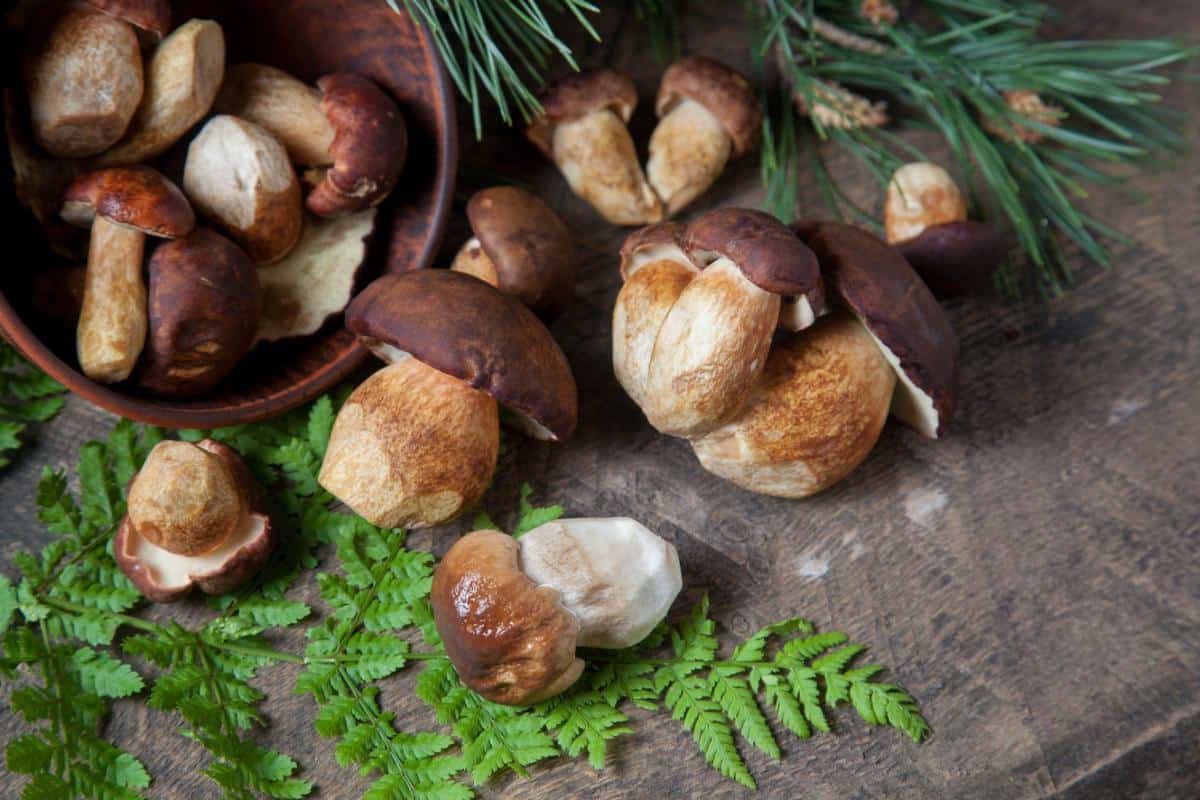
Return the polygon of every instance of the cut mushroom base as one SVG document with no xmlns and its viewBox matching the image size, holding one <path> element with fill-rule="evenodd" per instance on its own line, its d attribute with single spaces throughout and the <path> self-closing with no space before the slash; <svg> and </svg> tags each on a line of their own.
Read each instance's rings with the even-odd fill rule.
<svg viewBox="0 0 1200 800">
<path fill-rule="evenodd" d="M 632 519 L 558 519 L 525 534 L 519 541 L 495 530 L 476 531 L 460 539 L 440 562 L 434 574 L 431 599 L 435 623 L 456 671 L 465 684 L 491 701 L 513 705 L 529 705 L 562 693 L 576 681 L 585 666 L 576 655 L 576 647 L 623 648 L 639 643 L 666 615 L 683 584 L 675 548 Z"/>
</svg>

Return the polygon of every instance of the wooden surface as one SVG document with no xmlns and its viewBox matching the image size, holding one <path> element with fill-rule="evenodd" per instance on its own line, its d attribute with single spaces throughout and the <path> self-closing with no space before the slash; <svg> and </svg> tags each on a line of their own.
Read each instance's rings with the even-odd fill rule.
<svg viewBox="0 0 1200 800">
<path fill-rule="evenodd" d="M 501 514 L 511 507 L 516 482 L 532 480 L 539 498 L 562 503 L 574 515 L 630 514 L 677 543 L 687 584 L 677 611 L 708 591 L 719 622 L 739 636 L 784 615 L 801 614 L 871 645 L 873 655 L 919 699 L 935 733 L 920 747 L 893 731 L 869 729 L 848 712 L 837 714 L 837 733 L 804 742 L 781 737 L 786 757 L 778 763 L 746 750 L 763 798 L 1195 798 L 1200 784 L 1200 331 L 1200 212 L 1195 155 L 1140 183 L 1150 199 L 1139 206 L 1115 195 L 1095 198 L 1090 206 L 1135 239 L 1106 274 L 1076 258 L 1080 286 L 1051 305 L 981 299 L 955 301 L 950 312 L 963 341 L 962 412 L 944 440 L 935 443 L 890 424 L 868 462 L 843 484 L 808 502 L 775 501 L 745 493 L 699 470 L 686 444 L 654 434 L 611 377 L 608 317 L 618 288 L 615 253 L 622 234 L 597 220 L 517 135 L 500 135 L 476 146 L 464 130 L 464 190 L 500 174 L 533 183 L 565 215 L 578 243 L 580 281 L 576 301 L 555 330 L 573 364 L 582 392 L 581 431 L 567 446 L 523 445 L 485 505 Z M 635 713 L 637 734 L 618 743 L 601 774 L 576 761 L 537 768 L 533 780 L 505 779 L 480 791 L 485 798 L 748 797 L 707 768 L 680 726 L 663 714 Z M 33 487 L 41 465 L 71 463 L 80 444 L 107 431 L 111 418 L 75 400 L 0 482 L 0 527 L 4 554 L 44 538 L 32 510 Z M 120 702 L 108 728 L 111 735 L 146 761 L 156 778 L 154 798 L 214 798 L 213 785 L 196 773 L 205 754 L 174 733 L 175 721 L 138 703 Z M 334 763 L 331 743 L 312 734 L 313 703 L 289 692 L 296 670 L 283 666 L 264 673 L 271 742 L 298 758 L 329 799 L 358 797 L 363 781 Z M 1200 8 L 1168 0 L 1134 4 L 1076 3 L 1061 32 L 1095 37 L 1171 34 L 1200 39 Z M 643 98 L 633 128 L 644 144 L 653 123 L 650 102 L 658 73 L 636 24 L 607 15 L 600 26 L 616 37 L 589 50 L 588 64 L 607 60 L 634 72 Z M 690 13 L 684 24 L 690 47 L 747 66 L 737 4 L 709 4 L 729 11 Z M 754 160 L 732 169 L 699 206 L 759 202 Z M 383 700 L 402 726 L 432 726 L 432 714 L 411 695 L 413 674 L 387 682 Z M 1173 89 L 1173 104 L 1200 111 L 1200 85 Z M 413 544 L 444 552 L 453 535 L 444 531 L 415 535 Z M 452 224 L 443 259 L 467 236 L 460 215 Z M 193 622 L 204 614 L 198 602 L 169 612 Z M 858 198 L 871 203 L 876 190 L 860 179 Z M 0 720 L 0 739 L 16 730 L 8 718 Z M 316 593 L 309 579 L 297 596 L 311 600 Z M 805 189 L 809 209 L 819 209 L 814 191 Z"/>
</svg>

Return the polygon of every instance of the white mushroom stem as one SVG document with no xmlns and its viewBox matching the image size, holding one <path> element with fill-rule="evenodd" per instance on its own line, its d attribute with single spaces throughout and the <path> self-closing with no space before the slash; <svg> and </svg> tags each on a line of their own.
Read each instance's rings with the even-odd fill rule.
<svg viewBox="0 0 1200 800">
<path fill-rule="evenodd" d="M 147 296 L 142 274 L 145 233 L 117 225 L 97 216 L 92 225 L 91 237 L 82 308 L 77 331 L 77 350 L 82 371 L 91 379 L 115 384 L 129 377 L 144 346 L 147 330 Z"/>
<path fill-rule="evenodd" d="M 643 640 L 666 615 L 683 585 L 677 552 L 673 546 L 631 518 L 606 519 L 567 519 L 550 522 L 528 533 L 520 539 L 520 565 L 523 572 L 536 583 L 556 589 L 561 595 L 560 603 L 580 620 L 577 647 L 627 648 Z"/>
<path fill-rule="evenodd" d="M 316 167 L 332 165 L 331 150 L 336 133 L 321 107 L 321 92 L 281 70 L 265 65 L 248 63 L 231 67 L 227 72 L 215 105 L 217 112 L 233 115 L 259 125 L 271 133 L 283 144 L 292 160 L 299 164 Z"/>
<path fill-rule="evenodd" d="M 732 151 L 732 141 L 722 123 L 703 105 L 689 99 L 684 99 L 662 118 L 655 130 L 650 141 L 647 173 L 651 186 L 666 205 L 666 214 L 669 218 L 689 204 L 713 184 L 724 170 Z"/>
<path fill-rule="evenodd" d="M 589 203 L 609 222 L 616 225 L 643 225 L 660 221 L 663 215 L 660 201 L 647 183 L 626 125 L 619 116 L 608 108 L 591 112 L 579 118 L 558 124 L 553 133 L 552 150 L 555 161 L 573 191 Z"/>
<path fill-rule="evenodd" d="M 499 276 L 495 265 L 484 250 L 478 238 L 473 237 L 461 247 L 451 265 L 451 270 L 468 274 L 495 287 L 499 287 Z"/>
</svg>

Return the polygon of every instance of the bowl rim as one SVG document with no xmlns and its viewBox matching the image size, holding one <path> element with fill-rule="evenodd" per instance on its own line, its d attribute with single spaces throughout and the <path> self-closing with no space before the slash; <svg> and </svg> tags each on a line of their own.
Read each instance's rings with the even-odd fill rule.
<svg viewBox="0 0 1200 800">
<path fill-rule="evenodd" d="M 139 423 L 175 429 L 193 428 L 210 429 L 256 422 L 275 417 L 325 394 L 347 378 L 365 362 L 370 352 L 356 340 L 350 350 L 308 375 L 305 381 L 238 407 L 191 408 L 169 405 L 170 401 L 139 397 L 124 393 L 91 379 L 61 359 L 33 332 L 0 289 L 0 334 L 36 366 L 76 395 L 106 411 Z M 452 206 L 457 173 L 459 139 L 456 100 L 449 74 L 428 30 L 420 21 L 409 15 L 433 68 L 431 78 L 433 97 L 445 110 L 445 124 L 437 135 L 438 161 L 433 194 L 433 220 L 420 253 L 408 270 L 430 268 L 442 243 Z"/>
</svg>

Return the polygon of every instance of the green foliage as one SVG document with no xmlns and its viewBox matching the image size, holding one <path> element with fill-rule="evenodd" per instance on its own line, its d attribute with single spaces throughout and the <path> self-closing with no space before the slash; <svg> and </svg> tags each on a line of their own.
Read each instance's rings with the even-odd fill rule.
<svg viewBox="0 0 1200 800">
<path fill-rule="evenodd" d="M 62 395 L 67 391 L 56 381 L 33 367 L 9 343 L 0 341 L 0 468 L 9 465 L 14 453 L 22 447 L 21 435 L 25 432 L 29 423 L 50 421 L 62 409 L 64 402 Z"/>
<path fill-rule="evenodd" d="M 934 0 L 919 19 L 906 8 L 898 24 L 875 26 L 858 14 L 856 4 L 824 0 L 802 4 L 784 0 L 755 0 L 747 3 L 755 19 L 753 51 L 761 59 L 771 58 L 780 66 L 787 88 L 809 108 L 835 107 L 821 91 L 836 83 L 858 94 L 889 101 L 893 117 L 912 127 L 931 128 L 941 134 L 970 190 L 981 185 L 986 193 L 973 199 L 976 210 L 1008 223 L 1032 267 L 1032 282 L 1043 292 L 1057 293 L 1072 280 L 1059 239 L 1066 239 L 1097 264 L 1108 265 L 1110 244 L 1127 241 L 1119 233 L 1077 207 L 1091 186 L 1113 187 L 1182 147 L 1180 116 L 1157 106 L 1168 80 L 1162 69 L 1195 56 L 1200 48 L 1171 40 L 1045 41 L 1039 37 L 1050 8 L 1037 3 L 1002 0 Z M 768 209 L 785 220 L 797 215 L 794 189 L 800 154 L 792 132 L 797 112 L 791 103 L 782 103 L 767 121 L 762 163 Z M 930 159 L 886 128 L 825 125 L 815 114 L 808 119 L 818 140 L 831 141 L 863 163 L 883 188 L 901 163 Z M 813 146 L 811 165 L 829 211 L 877 227 L 874 213 L 854 205 L 829 174 Z M 1003 91 L 1030 90 L 1063 112 L 1056 125 L 1019 114 L 1005 102 Z M 1010 133 L 1020 125 L 1044 135 L 1042 142 L 1006 141 L 985 129 L 984 119 Z"/>
</svg>

